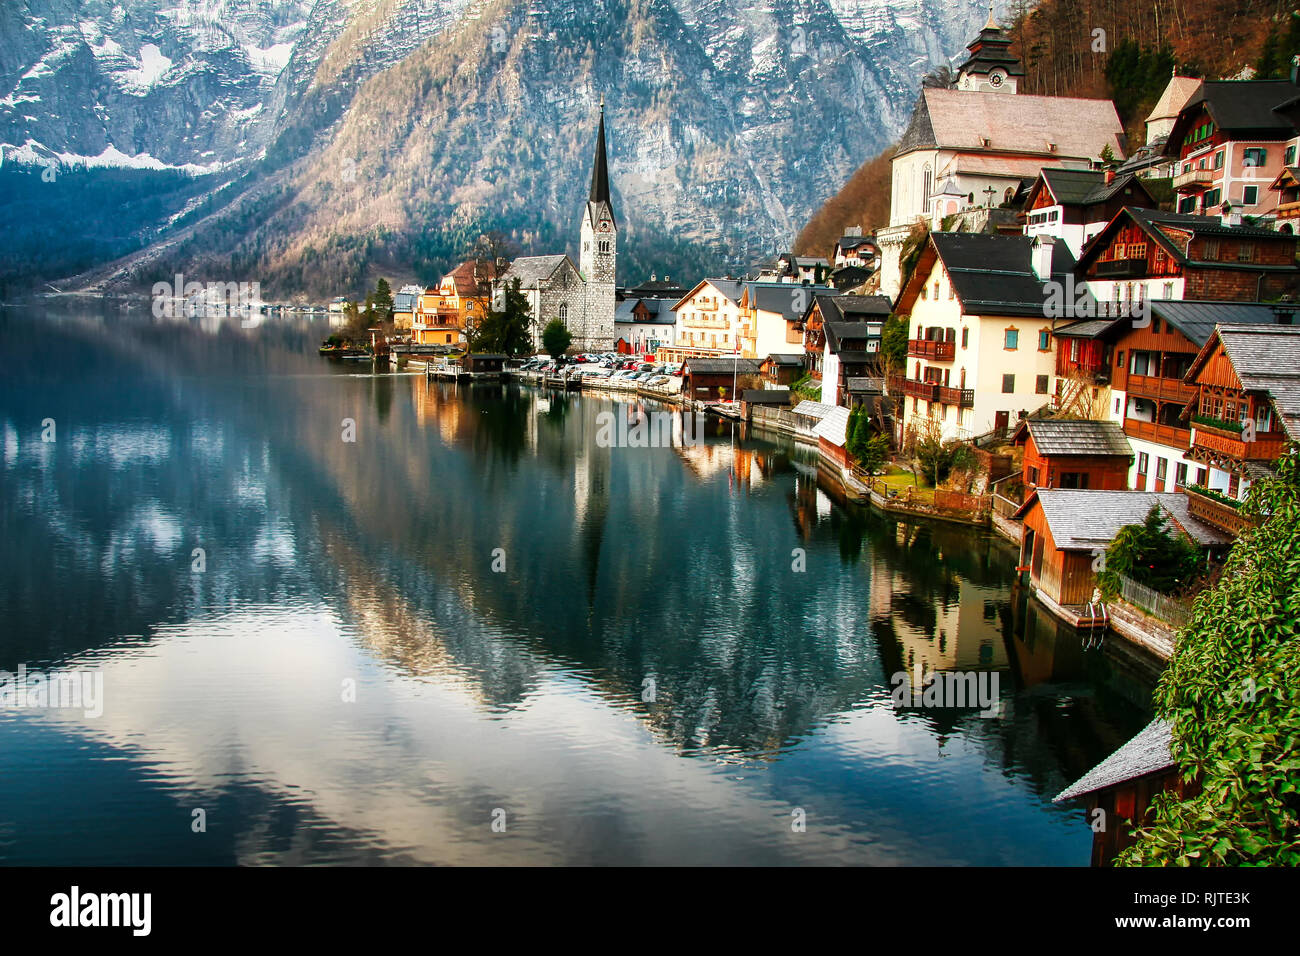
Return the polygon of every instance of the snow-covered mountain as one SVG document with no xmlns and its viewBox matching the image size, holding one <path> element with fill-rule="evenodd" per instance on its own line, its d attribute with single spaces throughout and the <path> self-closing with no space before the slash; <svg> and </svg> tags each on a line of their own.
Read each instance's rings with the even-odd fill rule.
<svg viewBox="0 0 1300 956">
<path fill-rule="evenodd" d="M 200 266 L 207 255 L 258 272 L 266 286 L 317 291 L 360 278 L 370 258 L 435 271 L 477 229 L 502 228 L 527 250 L 573 247 L 599 97 L 608 103 L 612 181 L 629 243 L 619 271 L 703 269 L 747 262 L 787 245 L 809 214 L 904 126 L 925 70 L 960 53 L 989 12 L 980 0 L 7 0 L 0 8 L 0 141 L 4 161 L 182 168 L 212 178 L 203 215 L 138 223 L 145 258 L 111 274 L 112 281 L 143 281 L 152 264 Z M 305 273 L 293 263 L 311 255 L 330 255 L 343 274 Z"/>
</svg>

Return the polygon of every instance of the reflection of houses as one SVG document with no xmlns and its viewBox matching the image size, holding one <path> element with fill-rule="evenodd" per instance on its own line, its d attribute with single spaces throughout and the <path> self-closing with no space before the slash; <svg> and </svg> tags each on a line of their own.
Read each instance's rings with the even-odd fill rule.
<svg viewBox="0 0 1300 956">
<path fill-rule="evenodd" d="M 943 594 L 918 593 L 917 576 L 890 563 L 886 557 L 871 557 L 868 609 L 874 622 L 889 622 L 894 648 L 881 647 L 887 670 L 900 669 L 912 674 L 939 671 L 1006 670 L 1009 664 L 997 609 L 1007 599 L 1005 590 L 998 587 L 986 587 L 962 578 L 951 578 Z"/>
<path fill-rule="evenodd" d="M 1285 453 L 1287 441 L 1300 439 L 1300 327 L 1269 325 L 1217 326 L 1194 360 L 1184 380 L 1196 391 L 1184 414 L 1192 426 L 1189 456 L 1205 466 L 1205 487 L 1223 498 L 1190 491 L 1194 515 L 1234 535 L 1247 525 L 1234 503 L 1244 500 L 1253 480 L 1274 474 L 1273 464 Z"/>
<path fill-rule="evenodd" d="M 1075 261 L 1067 248 L 1050 237 L 998 236 L 956 233 L 932 233 L 922 250 L 915 268 L 897 302 L 896 311 L 910 318 L 906 373 L 890 380 L 890 397 L 901 401 L 900 437 L 910 429 L 923 430 L 928 420 L 937 422 L 945 438 L 968 438 L 1007 427 L 1027 413 L 1050 403 L 1049 383 L 1056 364 L 1051 348 L 1051 321 L 1046 314 L 1044 284 L 1051 280 L 1064 286 Z"/>
<path fill-rule="evenodd" d="M 1106 826 L 1093 830 L 1092 866 L 1107 866 L 1124 849 L 1134 843 L 1133 830 L 1144 823 L 1153 798 L 1166 790 L 1184 791 L 1171 752 L 1171 728 L 1167 722 L 1157 719 L 1119 749 L 1054 798 L 1054 803 L 1086 798 L 1089 820 L 1093 820 L 1093 810 L 1103 810 Z"/>
<path fill-rule="evenodd" d="M 1192 516 L 1186 495 L 1175 493 L 1156 494 L 1138 491 L 1074 490 L 1040 488 L 1031 490 L 1014 516 L 1024 522 L 1020 566 L 1029 568 L 1029 581 L 1035 592 L 1049 606 L 1078 607 L 1091 601 L 1096 582 L 1096 562 L 1123 526 L 1142 523 L 1153 506 L 1159 506 L 1173 527 L 1204 548 L 1217 547 L 1229 543 L 1229 537 Z"/>
<path fill-rule="evenodd" d="M 1016 444 L 1024 446 L 1022 481 L 1026 489 L 1038 487 L 1044 488 L 1126 490 L 1128 472 L 1133 453 L 1120 425 L 1109 421 L 1025 419 L 1011 438 Z"/>
</svg>

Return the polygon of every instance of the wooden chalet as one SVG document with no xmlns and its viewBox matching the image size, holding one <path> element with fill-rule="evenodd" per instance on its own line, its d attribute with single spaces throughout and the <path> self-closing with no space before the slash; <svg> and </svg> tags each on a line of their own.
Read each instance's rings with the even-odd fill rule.
<svg viewBox="0 0 1300 956">
<path fill-rule="evenodd" d="M 805 362 L 805 356 L 801 353 L 772 353 L 762 363 L 760 370 L 764 379 L 769 385 L 782 387 L 790 385 L 804 374 Z"/>
<path fill-rule="evenodd" d="M 1025 489 L 1038 488 L 1127 490 L 1128 472 L 1133 459 L 1133 452 L 1122 429 L 1117 423 L 1109 421 L 1077 420 L 1024 419 L 1012 436 L 1013 443 L 1024 446 L 1022 478 Z"/>
<path fill-rule="evenodd" d="M 761 387 L 760 361 L 756 359 L 711 357 L 705 358 L 687 357 L 683 371 L 683 397 L 689 400 L 704 401 L 736 400 L 744 389 L 755 389 Z"/>
<path fill-rule="evenodd" d="M 1238 510 L 1254 480 L 1273 474 L 1275 462 L 1286 453 L 1289 441 L 1300 439 L 1300 327 L 1272 325 L 1217 326 L 1186 372 L 1185 381 L 1195 394 L 1183 413 L 1191 434 L 1190 456 L 1206 466 L 1204 486 L 1188 489 L 1194 514 L 1203 521 L 1236 535 L 1249 524 Z"/>
<path fill-rule="evenodd" d="M 1160 507 L 1173 526 L 1203 548 L 1219 548 L 1230 543 L 1231 537 L 1191 515 L 1187 495 L 1175 493 L 1160 494 L 1138 491 L 1079 490 L 1038 488 L 1031 490 L 1014 516 L 1023 522 L 1020 567 L 1028 569 L 1029 581 L 1035 592 L 1050 607 L 1079 608 L 1091 601 L 1096 582 L 1095 558 L 1105 550 L 1122 527 L 1142 523 L 1154 504 Z"/>
<path fill-rule="evenodd" d="M 1185 788 L 1180 779 L 1171 752 L 1171 727 L 1166 721 L 1156 719 L 1116 751 L 1053 799 L 1054 804 L 1078 799 L 1086 802 L 1090 823 L 1096 809 L 1104 812 L 1105 827 L 1094 829 L 1091 864 L 1096 867 L 1109 865 L 1121 851 L 1133 843 L 1132 830 L 1145 822 L 1153 799 L 1158 794 L 1172 789 L 1190 796 L 1190 788 Z"/>
</svg>

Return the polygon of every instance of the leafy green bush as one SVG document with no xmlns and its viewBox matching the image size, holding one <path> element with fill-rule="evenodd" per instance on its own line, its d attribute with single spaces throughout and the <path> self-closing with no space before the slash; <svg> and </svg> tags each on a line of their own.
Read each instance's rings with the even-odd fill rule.
<svg viewBox="0 0 1300 956">
<path fill-rule="evenodd" d="M 1104 596 L 1111 598 L 1119 592 L 1119 575 L 1124 576 L 1164 594 L 1176 593 L 1186 589 L 1198 578 L 1203 559 L 1200 549 L 1184 535 L 1169 528 L 1165 513 L 1159 505 L 1153 505 L 1142 523 L 1121 528 L 1106 551 L 1105 570 L 1098 574 L 1098 585 Z"/>
<path fill-rule="evenodd" d="M 1155 691 L 1156 714 L 1172 724 L 1172 754 L 1188 794 L 1164 793 L 1155 798 L 1150 822 L 1136 831 L 1137 841 L 1118 856 L 1118 865 L 1300 865 L 1300 698 L 1293 687 L 1300 668 L 1300 474 L 1294 445 L 1278 464 L 1278 477 L 1256 482 L 1242 510 L 1262 522 L 1242 535 L 1230 554 L 1219 582 L 1197 597 L 1191 621 L 1179 636 L 1173 656 Z"/>
</svg>

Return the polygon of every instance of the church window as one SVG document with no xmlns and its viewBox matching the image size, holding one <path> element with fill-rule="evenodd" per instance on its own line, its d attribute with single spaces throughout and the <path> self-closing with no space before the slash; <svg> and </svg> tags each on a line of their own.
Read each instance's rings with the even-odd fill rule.
<svg viewBox="0 0 1300 956">
<path fill-rule="evenodd" d="M 932 172 L 930 167 L 927 163 L 923 168 L 923 185 L 922 198 L 923 208 L 928 207 L 928 203 L 930 196 L 932 185 Z"/>
<path fill-rule="evenodd" d="M 561 322 L 567 324 L 568 316 L 568 307 L 567 303 L 562 303 L 559 308 L 559 318 Z"/>
</svg>

